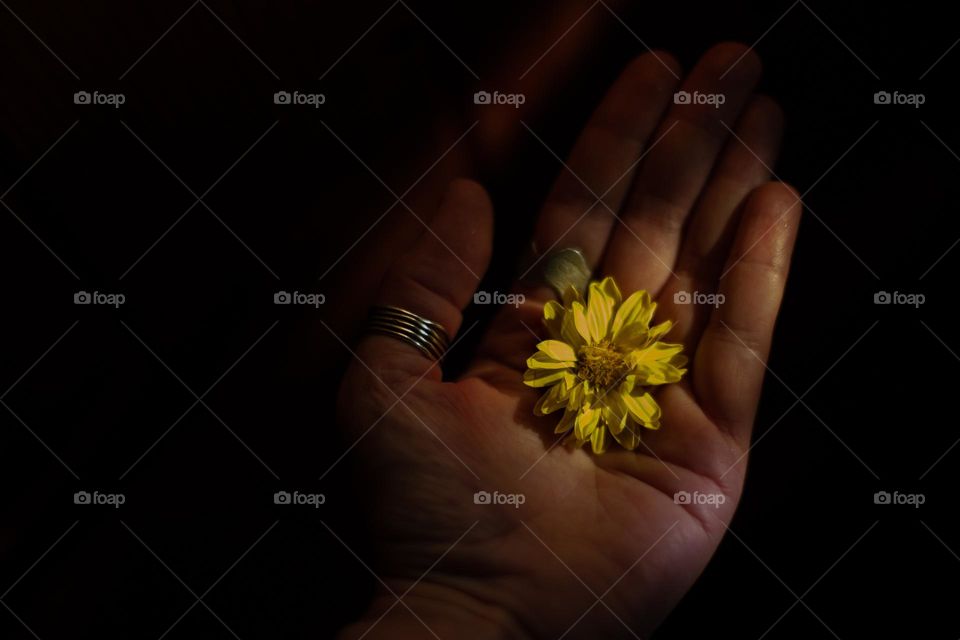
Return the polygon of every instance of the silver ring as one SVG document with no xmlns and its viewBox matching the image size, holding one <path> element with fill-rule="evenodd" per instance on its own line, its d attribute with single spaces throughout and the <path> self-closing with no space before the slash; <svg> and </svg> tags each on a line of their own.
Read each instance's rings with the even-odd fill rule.
<svg viewBox="0 0 960 640">
<path fill-rule="evenodd" d="M 443 326 L 400 307 L 392 306 L 376 306 L 371 309 L 367 325 L 367 331 L 396 338 L 415 347 L 433 360 L 440 361 L 449 348 L 450 342 L 449 337 Z"/>
</svg>

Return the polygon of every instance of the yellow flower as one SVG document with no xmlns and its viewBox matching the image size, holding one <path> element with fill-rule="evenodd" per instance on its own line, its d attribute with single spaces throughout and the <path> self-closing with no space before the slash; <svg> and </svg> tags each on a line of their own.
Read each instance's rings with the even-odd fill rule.
<svg viewBox="0 0 960 640">
<path fill-rule="evenodd" d="M 678 382 L 686 371 L 687 358 L 682 354 L 682 345 L 659 341 L 672 327 L 671 320 L 650 327 L 656 306 L 647 291 L 637 291 L 624 300 L 614 280 L 609 276 L 602 281 L 590 283 L 586 302 L 571 286 L 562 303 L 551 301 L 544 307 L 544 323 L 551 338 L 538 344 L 536 353 L 528 359 L 523 382 L 532 387 L 549 388 L 535 404 L 534 414 L 541 416 L 563 409 L 564 414 L 556 428 L 555 433 L 571 432 L 567 441 L 579 447 L 589 441 L 595 454 L 605 452 L 609 443 L 608 432 L 624 449 L 633 450 L 639 445 L 642 428 L 656 429 L 660 427 L 661 409 L 649 392 L 651 387 Z"/>
</svg>

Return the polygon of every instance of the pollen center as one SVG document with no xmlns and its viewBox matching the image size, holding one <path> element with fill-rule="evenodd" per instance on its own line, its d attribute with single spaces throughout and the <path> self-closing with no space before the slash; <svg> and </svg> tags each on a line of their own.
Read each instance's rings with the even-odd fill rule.
<svg viewBox="0 0 960 640">
<path fill-rule="evenodd" d="M 587 345 L 580 348 L 578 352 L 578 362 L 579 366 L 577 374 L 580 379 L 588 381 L 597 389 L 605 389 L 617 382 L 628 372 L 628 366 L 622 354 L 609 344 L 602 343 L 597 345 Z"/>
</svg>

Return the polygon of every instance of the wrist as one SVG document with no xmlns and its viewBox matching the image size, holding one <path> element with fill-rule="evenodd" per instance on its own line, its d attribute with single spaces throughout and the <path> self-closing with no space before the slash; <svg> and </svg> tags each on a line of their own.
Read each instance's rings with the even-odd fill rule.
<svg viewBox="0 0 960 640">
<path fill-rule="evenodd" d="M 444 586 L 420 583 L 399 602 L 389 593 L 377 595 L 360 620 L 349 625 L 341 631 L 338 640 L 356 640 L 362 637 L 366 640 L 412 640 L 454 637 L 470 640 L 529 640 L 530 638 L 513 615 L 501 607 L 483 602 L 460 591 Z M 399 595 L 404 593 L 409 586 L 391 584 L 390 588 Z"/>
</svg>

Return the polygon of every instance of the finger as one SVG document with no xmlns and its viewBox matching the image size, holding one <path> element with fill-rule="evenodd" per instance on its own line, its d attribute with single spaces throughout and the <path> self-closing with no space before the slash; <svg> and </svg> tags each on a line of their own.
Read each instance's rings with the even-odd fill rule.
<svg viewBox="0 0 960 640">
<path fill-rule="evenodd" d="M 669 104 L 680 67 L 667 53 L 653 52 L 636 58 L 614 83 L 590 119 L 574 146 L 544 205 L 534 232 L 534 242 L 541 256 L 558 247 L 577 247 L 583 250 L 591 269 L 597 265 L 607 242 L 614 219 L 610 212 L 619 210 L 628 192 L 638 162 L 650 136 Z"/>
<path fill-rule="evenodd" d="M 658 310 L 676 323 L 670 335 L 671 340 L 682 341 L 691 353 L 710 314 L 711 304 L 719 304 L 720 297 L 704 297 L 717 292 L 717 281 L 723 269 L 737 225 L 739 213 L 748 194 L 768 180 L 779 150 L 783 126 L 782 111 L 773 99 L 755 95 L 745 109 L 723 151 L 715 171 L 696 206 L 683 240 L 675 271 L 680 278 L 669 278 L 658 300 Z"/>
<path fill-rule="evenodd" d="M 387 271 L 380 286 L 376 304 L 398 306 L 442 325 L 452 340 L 460 328 L 462 318 L 461 311 L 468 303 L 489 263 L 492 241 L 492 206 L 484 188 L 470 180 L 454 180 L 449 186 L 430 228 L 425 230 L 410 251 L 402 255 Z M 434 361 L 415 347 L 393 337 L 370 334 L 359 345 L 357 353 L 361 361 L 376 372 L 389 371 L 417 377 L 425 375 L 432 380 L 441 380 L 441 373 Z"/>
<path fill-rule="evenodd" d="M 782 298 L 802 207 L 798 194 L 790 187 L 777 181 L 760 186 L 748 197 L 719 289 L 727 301 L 713 311 L 696 353 L 692 371 L 694 388 L 704 411 L 742 443 L 748 442 L 761 389 L 775 321 Z"/>
<path fill-rule="evenodd" d="M 540 214 L 534 233 L 534 242 L 541 257 L 560 247 L 574 247 L 582 249 L 591 269 L 596 268 L 615 220 L 610 210 L 616 212 L 621 207 L 650 135 L 668 107 L 679 73 L 679 64 L 664 52 L 652 52 L 636 58 L 620 76 L 603 99 L 578 139 Z M 545 286 L 523 282 L 526 277 L 533 281 L 540 261 L 528 266 L 515 288 L 525 296 L 526 302 L 518 307 L 507 307 L 496 316 L 478 350 L 478 361 L 468 375 L 475 374 L 493 362 L 516 368 L 521 366 L 540 326 L 543 303 L 555 297 L 553 291 Z"/>
<path fill-rule="evenodd" d="M 679 95 L 690 96 L 690 104 L 678 103 L 672 107 L 655 135 L 661 140 L 644 159 L 621 217 L 622 223 L 613 231 L 604 261 L 604 272 L 617 278 L 627 293 L 643 288 L 656 295 L 672 274 L 685 221 L 708 179 L 729 133 L 722 122 L 735 122 L 760 76 L 760 62 L 756 55 L 742 44 L 724 43 L 714 47 L 704 55 L 684 82 Z"/>
</svg>

